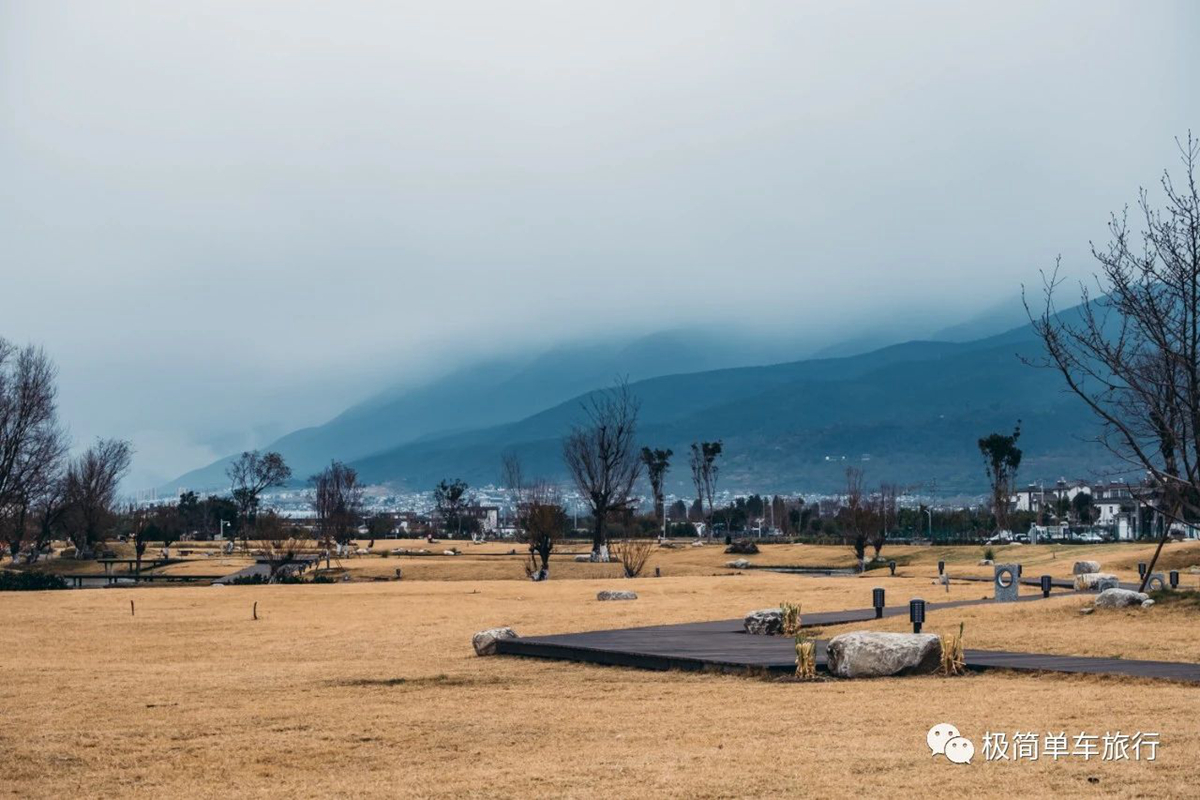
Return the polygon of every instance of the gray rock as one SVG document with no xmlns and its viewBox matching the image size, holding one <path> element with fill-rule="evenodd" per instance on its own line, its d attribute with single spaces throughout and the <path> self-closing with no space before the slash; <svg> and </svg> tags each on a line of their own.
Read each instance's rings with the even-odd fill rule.
<svg viewBox="0 0 1200 800">
<path fill-rule="evenodd" d="M 979 566 L 989 566 L 994 564 L 994 561 L 991 559 L 981 559 L 978 563 Z"/>
<path fill-rule="evenodd" d="M 887 633 L 879 632 L 854 632 L 839 635 L 830 640 L 827 651 L 828 666 L 831 673 L 842 678 L 879 677 L 895 675 L 934 673 L 940 665 L 941 651 L 941 638 L 934 634 Z"/>
<path fill-rule="evenodd" d="M 582 554 L 574 556 L 574 561 L 578 563 L 591 563 L 591 554 Z"/>
<path fill-rule="evenodd" d="M 1149 599 L 1147 594 L 1120 588 L 1110 588 L 1100 592 L 1095 601 L 1096 607 L 1105 608 L 1116 608 L 1139 605 Z"/>
<path fill-rule="evenodd" d="M 1141 603 L 1141 608 L 1149 608 L 1155 605 L 1156 600 L 1148 598 Z"/>
<path fill-rule="evenodd" d="M 744 617 L 744 628 L 747 634 L 764 635 L 775 635 L 782 634 L 782 613 L 780 608 L 769 608 L 751 612 Z"/>
<path fill-rule="evenodd" d="M 1146 585 L 1147 591 L 1165 591 L 1168 587 L 1166 576 L 1162 573 L 1152 573 L 1147 580 Z"/>
<path fill-rule="evenodd" d="M 1102 591 L 1107 588 L 1113 588 L 1119 584 L 1118 578 L 1114 575 L 1106 573 L 1084 573 L 1075 575 L 1074 584 L 1075 591 L 1084 591 L 1089 590 Z"/>
<path fill-rule="evenodd" d="M 1100 569 L 1100 564 L 1096 561 L 1078 561 L 1074 563 L 1072 571 L 1074 575 L 1079 575 L 1095 573 L 1099 573 Z"/>
<path fill-rule="evenodd" d="M 745 559 L 738 559 L 733 561 L 727 562 L 727 567 L 734 569 L 745 569 L 750 567 L 751 563 Z"/>
<path fill-rule="evenodd" d="M 1079 609 L 1079 613 L 1085 615 L 1092 614 L 1095 610 L 1094 606 L 1084 606 Z"/>
<path fill-rule="evenodd" d="M 487 656 L 494 655 L 497 651 L 497 642 L 502 639 L 519 638 L 511 627 L 498 627 L 477 632 L 472 639 L 472 644 L 477 656 Z"/>
<path fill-rule="evenodd" d="M 639 597 L 635 592 L 631 591 L 613 590 L 604 590 L 599 592 L 595 598 L 599 601 L 616 601 L 635 600 Z"/>
</svg>

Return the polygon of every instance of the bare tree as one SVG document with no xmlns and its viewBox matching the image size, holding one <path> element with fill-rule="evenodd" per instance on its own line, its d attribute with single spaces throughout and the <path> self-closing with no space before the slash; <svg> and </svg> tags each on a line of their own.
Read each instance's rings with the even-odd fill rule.
<svg viewBox="0 0 1200 800">
<path fill-rule="evenodd" d="M 105 528 L 113 519 L 116 496 L 120 481 L 129 469 L 132 457 L 132 448 L 128 442 L 115 439 L 100 439 L 71 463 L 66 473 L 66 493 L 71 515 L 72 535 L 78 558 L 86 557 L 92 546 L 100 540 Z"/>
<path fill-rule="evenodd" d="M 646 470 L 654 500 L 656 518 L 665 536 L 665 524 L 666 520 L 663 491 L 665 476 L 669 469 L 669 460 L 673 453 L 671 449 L 652 449 L 644 446 L 641 451 L 641 458 Z"/>
<path fill-rule="evenodd" d="M 1019 420 L 1011 435 L 994 433 L 978 440 L 978 447 L 984 458 L 986 470 L 992 488 L 992 502 L 997 531 L 1008 530 L 1008 505 L 1014 486 L 1016 473 L 1022 458 L 1022 450 L 1016 446 L 1021 434 Z"/>
<path fill-rule="evenodd" d="M 311 547 L 312 543 L 309 533 L 305 529 L 290 522 L 269 509 L 266 513 L 259 515 L 257 522 L 257 535 L 261 544 L 263 557 L 268 567 L 270 583 L 274 583 L 284 574 L 286 569 L 297 562 L 299 556 Z"/>
<path fill-rule="evenodd" d="M 309 478 L 314 491 L 311 504 L 316 516 L 318 530 L 323 543 L 328 544 L 332 542 L 340 547 L 347 545 L 353 538 L 363 517 L 363 488 L 359 483 L 356 470 L 334 459 L 323 471 Z"/>
<path fill-rule="evenodd" d="M 877 509 L 879 519 L 870 536 L 870 543 L 874 552 L 874 557 L 878 559 L 889 535 L 891 526 L 896 525 L 897 515 L 897 502 L 900 488 L 896 483 L 885 482 L 881 484 L 874 503 Z"/>
<path fill-rule="evenodd" d="M 632 500 L 632 490 L 638 478 L 642 464 L 634 443 L 640 404 L 624 380 L 611 389 L 594 393 L 582 404 L 586 422 L 575 427 L 562 443 L 564 460 L 578 490 L 590 506 L 593 518 L 593 535 L 592 558 L 596 561 L 609 561 L 605 525 L 611 512 L 627 508 Z"/>
<path fill-rule="evenodd" d="M 1099 267 L 1096 295 L 1081 285 L 1081 305 L 1076 318 L 1060 312 L 1055 295 L 1061 284 L 1058 265 L 1044 280 L 1044 306 L 1029 317 L 1044 346 L 1045 357 L 1027 362 L 1057 370 L 1067 386 L 1098 418 L 1102 429 L 1096 440 L 1124 463 L 1148 477 L 1141 501 L 1149 500 L 1168 519 L 1190 523 L 1200 519 L 1200 194 L 1196 179 L 1200 143 L 1189 134 L 1186 143 L 1178 142 L 1185 176 L 1179 185 L 1165 172 L 1160 182 L 1166 199 L 1162 208 L 1154 208 L 1145 189 L 1138 196 L 1142 231 L 1130 231 L 1127 212 L 1109 220 L 1110 240 L 1104 248 L 1091 248 Z M 1143 591 L 1171 528 L 1164 525 L 1142 587 Z"/>
<path fill-rule="evenodd" d="M 697 490 L 701 511 L 704 515 L 708 537 L 712 539 L 712 521 L 715 495 L 719 471 L 717 460 L 722 455 L 723 445 L 721 439 L 714 442 L 692 443 L 689 463 L 691 470 L 694 484 Z M 707 512 L 703 511 L 707 499 Z"/>
<path fill-rule="evenodd" d="M 231 483 L 231 495 L 238 509 L 239 524 L 244 527 L 254 525 L 261 494 L 268 488 L 284 486 L 291 477 L 292 472 L 279 452 L 269 452 L 261 454 L 257 451 L 245 451 L 227 467 L 226 474 Z M 242 529 L 243 542 L 249 537 L 249 530 Z"/>
<path fill-rule="evenodd" d="M 508 492 L 510 505 L 512 510 L 514 524 L 520 534 L 520 509 L 524 501 L 524 494 L 526 489 L 523 466 L 518 455 L 510 450 L 501 455 L 501 464 L 500 485 Z"/>
<path fill-rule="evenodd" d="M 843 538 L 853 548 L 861 572 L 865 567 L 865 551 L 877 517 L 872 499 L 867 496 L 864 490 L 864 474 L 862 470 L 849 466 L 845 472 L 846 487 L 844 503 L 839 513 L 843 526 Z"/>
<path fill-rule="evenodd" d="M 66 453 L 66 439 L 58 424 L 56 400 L 56 369 L 44 351 L 33 346 L 20 348 L 0 337 L 0 524 L 6 528 L 6 539 L 14 561 L 26 537 L 30 507 L 37 497 L 56 480 Z"/>
<path fill-rule="evenodd" d="M 549 563 L 552 551 L 562 536 L 567 524 L 567 519 L 558 489 L 545 481 L 536 481 L 525 487 L 517 513 L 519 537 L 528 546 L 528 559 L 525 572 L 534 582 L 549 579 Z"/>
</svg>

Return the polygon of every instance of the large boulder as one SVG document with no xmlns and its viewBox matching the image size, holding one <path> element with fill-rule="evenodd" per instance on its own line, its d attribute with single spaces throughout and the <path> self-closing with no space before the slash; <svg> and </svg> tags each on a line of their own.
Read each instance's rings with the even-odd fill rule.
<svg viewBox="0 0 1200 800">
<path fill-rule="evenodd" d="M 615 601 L 636 600 L 638 596 L 636 592 L 619 590 L 605 590 L 598 592 L 596 599 L 599 601 Z"/>
<path fill-rule="evenodd" d="M 726 547 L 725 552 L 729 554 L 755 554 L 759 553 L 759 549 L 754 542 L 746 539 L 742 539 L 733 542 Z"/>
<path fill-rule="evenodd" d="M 744 628 L 747 634 L 764 635 L 782 635 L 783 627 L 782 613 L 780 608 L 769 608 L 751 612 L 744 617 Z"/>
<path fill-rule="evenodd" d="M 727 563 L 727 567 L 733 569 L 746 569 L 751 566 L 751 562 L 743 558 L 728 562 Z"/>
<path fill-rule="evenodd" d="M 1093 573 L 1076 574 L 1074 582 L 1074 587 L 1076 591 L 1104 591 L 1105 589 L 1115 587 L 1119 585 L 1119 580 L 1115 575 L 1104 573 L 1093 572 Z"/>
<path fill-rule="evenodd" d="M 477 655 L 482 656 L 494 655 L 497 651 L 497 642 L 502 639 L 519 638 L 511 627 L 498 627 L 477 632 L 472 639 L 472 644 Z"/>
<path fill-rule="evenodd" d="M 1102 608 L 1119 608 L 1143 604 L 1149 598 L 1147 594 L 1120 588 L 1110 588 L 1100 592 L 1095 601 L 1095 606 Z"/>
<path fill-rule="evenodd" d="M 838 635 L 829 641 L 827 652 L 828 668 L 833 675 L 845 678 L 879 677 L 895 675 L 932 673 L 939 668 L 941 656 L 941 638 L 934 634 L 919 634 L 872 632 L 854 632 Z"/>
<path fill-rule="evenodd" d="M 1073 563 L 1073 575 L 1079 575 L 1095 573 L 1100 573 L 1100 564 L 1096 561 L 1078 561 Z"/>
<path fill-rule="evenodd" d="M 575 555 L 574 561 L 578 563 L 589 563 L 592 561 L 592 557 L 590 553 L 588 554 L 583 554 Z"/>
</svg>

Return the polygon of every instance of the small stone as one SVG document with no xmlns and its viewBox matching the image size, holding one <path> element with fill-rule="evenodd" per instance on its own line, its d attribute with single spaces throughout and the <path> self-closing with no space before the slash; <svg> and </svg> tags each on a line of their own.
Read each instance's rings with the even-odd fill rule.
<svg viewBox="0 0 1200 800">
<path fill-rule="evenodd" d="M 1095 606 L 1087 606 L 1079 608 L 1079 613 L 1085 615 L 1092 614 L 1095 610 Z"/>
<path fill-rule="evenodd" d="M 748 569 L 752 563 L 745 559 L 738 559 L 733 561 L 727 562 L 727 567 L 733 569 Z"/>
<path fill-rule="evenodd" d="M 497 653 L 497 642 L 502 639 L 519 638 L 513 629 L 509 627 L 498 627 L 477 632 L 472 638 L 472 644 L 477 656 L 489 656 Z"/>
<path fill-rule="evenodd" d="M 1095 573 L 1099 573 L 1100 569 L 1100 564 L 1096 561 L 1078 561 L 1073 563 L 1072 574 L 1079 575 Z"/>
<path fill-rule="evenodd" d="M 589 554 L 574 555 L 574 561 L 577 563 L 591 563 L 591 555 Z"/>
<path fill-rule="evenodd" d="M 751 612 L 745 616 L 743 623 L 746 634 L 761 635 L 777 635 L 782 633 L 783 624 L 781 608 L 768 608 Z"/>
<path fill-rule="evenodd" d="M 994 561 L 991 559 L 981 559 L 978 563 L 979 566 L 990 566 L 994 564 Z"/>
<path fill-rule="evenodd" d="M 596 599 L 599 601 L 618 601 L 635 600 L 639 598 L 636 592 L 619 590 L 604 590 L 597 593 Z"/>
<path fill-rule="evenodd" d="M 1141 602 L 1141 608 L 1149 608 L 1155 605 L 1156 601 L 1152 598 L 1148 598 Z"/>
</svg>

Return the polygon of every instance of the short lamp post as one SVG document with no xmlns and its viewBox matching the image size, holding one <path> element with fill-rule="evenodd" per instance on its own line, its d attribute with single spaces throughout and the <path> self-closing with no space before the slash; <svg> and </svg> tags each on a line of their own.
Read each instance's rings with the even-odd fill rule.
<svg viewBox="0 0 1200 800">
<path fill-rule="evenodd" d="M 1040 578 L 1040 584 L 1044 599 L 1050 596 L 1052 585 L 1052 577 L 1049 575 L 1042 575 Z"/>
<path fill-rule="evenodd" d="M 876 619 L 882 618 L 885 604 L 885 589 L 877 587 L 873 589 L 873 605 Z"/>
<path fill-rule="evenodd" d="M 1138 569 L 1139 577 L 1144 578 L 1146 574 L 1148 566 L 1146 562 L 1138 562 Z"/>
<path fill-rule="evenodd" d="M 918 598 L 910 600 L 910 621 L 912 622 L 914 634 L 920 633 L 922 625 L 925 620 L 926 605 L 924 600 Z"/>
<path fill-rule="evenodd" d="M 937 565 L 938 569 L 938 575 L 940 576 L 944 574 L 945 570 L 945 564 L 944 560 L 939 560 Z"/>
<path fill-rule="evenodd" d="M 1179 574 L 1178 570 L 1171 570 L 1168 576 L 1171 589 L 1177 589 L 1179 584 Z"/>
<path fill-rule="evenodd" d="M 888 566 L 891 576 L 895 576 L 896 564 L 896 560 L 888 560 Z"/>
</svg>

